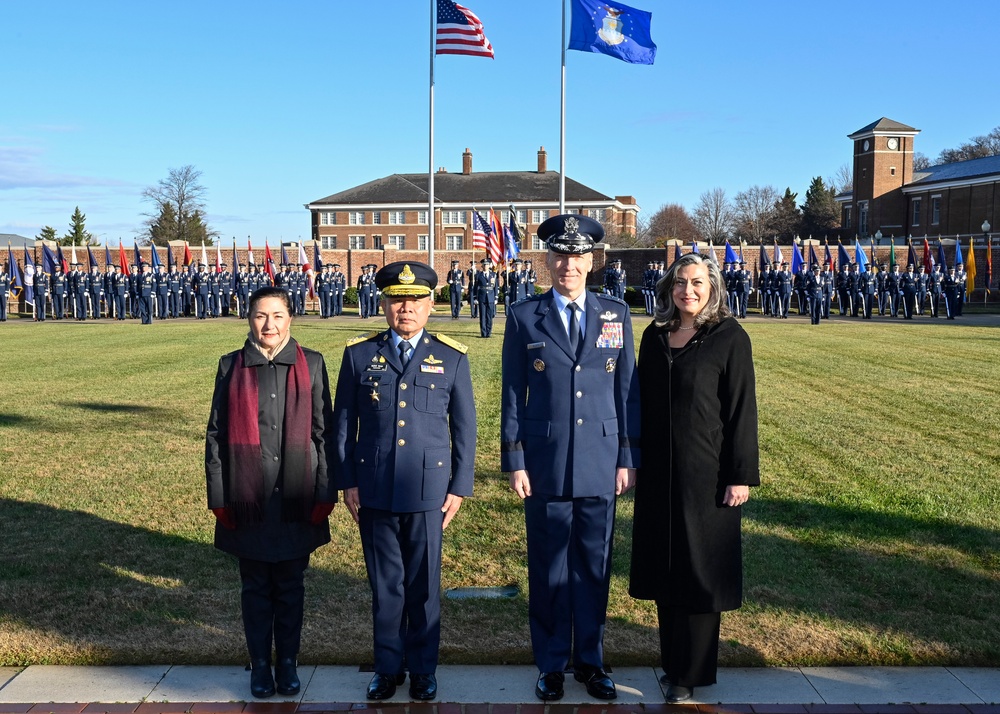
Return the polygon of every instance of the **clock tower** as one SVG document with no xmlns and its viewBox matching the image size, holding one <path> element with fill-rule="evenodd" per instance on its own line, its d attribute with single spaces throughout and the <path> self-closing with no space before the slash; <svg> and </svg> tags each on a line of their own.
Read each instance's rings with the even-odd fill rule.
<svg viewBox="0 0 1000 714">
<path fill-rule="evenodd" d="M 884 117 L 847 136 L 854 142 L 853 165 L 853 196 L 850 204 L 852 216 L 851 226 L 859 236 L 873 235 L 879 229 L 884 236 L 905 236 L 906 214 L 906 201 L 901 188 L 913 180 L 913 141 L 919 130 Z"/>
</svg>

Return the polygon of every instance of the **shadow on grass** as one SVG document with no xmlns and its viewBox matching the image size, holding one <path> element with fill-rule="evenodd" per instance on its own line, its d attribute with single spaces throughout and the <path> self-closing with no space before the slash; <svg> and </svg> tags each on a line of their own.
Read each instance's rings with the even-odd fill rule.
<svg viewBox="0 0 1000 714">
<path fill-rule="evenodd" d="M 80 511 L 69 511 L 33 503 L 0 498 L 0 517 L 4 542 L 0 562 L 0 665 L 27 665 L 41 662 L 65 664 L 222 664 L 243 663 L 247 658 L 240 614 L 238 569 L 236 559 L 215 549 L 211 544 L 105 519 Z M 306 609 L 301 662 L 354 664 L 370 659 L 371 626 L 367 583 L 351 576 L 314 567 L 306 572 Z M 206 529 L 212 528 L 206 511 Z"/>
<path fill-rule="evenodd" d="M 159 407 L 134 404 L 128 404 L 101 402 L 63 402 L 61 406 L 77 408 L 102 413 L 117 414 L 146 415 L 153 416 L 166 415 L 169 411 Z"/>
<path fill-rule="evenodd" d="M 36 425 L 40 423 L 38 419 L 20 414 L 0 413 L 0 427 L 28 427 Z"/>
</svg>

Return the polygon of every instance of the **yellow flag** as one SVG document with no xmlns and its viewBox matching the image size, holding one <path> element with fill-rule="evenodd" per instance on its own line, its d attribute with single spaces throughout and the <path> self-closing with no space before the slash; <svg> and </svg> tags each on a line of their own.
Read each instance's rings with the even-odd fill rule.
<svg viewBox="0 0 1000 714">
<path fill-rule="evenodd" d="M 966 294 L 970 299 L 974 290 L 976 273 L 976 267 L 974 249 L 974 239 L 970 237 L 970 245 L 968 258 L 966 266 L 967 275 L 966 284 Z"/>
</svg>

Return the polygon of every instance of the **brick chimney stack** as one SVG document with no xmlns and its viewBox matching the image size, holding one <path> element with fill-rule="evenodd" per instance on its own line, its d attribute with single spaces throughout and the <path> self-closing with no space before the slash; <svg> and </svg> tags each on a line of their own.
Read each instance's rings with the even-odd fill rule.
<svg viewBox="0 0 1000 714">
<path fill-rule="evenodd" d="M 463 175 L 470 175 L 472 172 L 472 155 L 469 148 L 466 148 L 462 156 L 462 163 L 463 167 L 462 171 Z"/>
<path fill-rule="evenodd" d="M 543 146 L 541 146 L 537 154 L 537 169 L 538 173 L 545 173 L 547 170 L 547 154 Z"/>
</svg>

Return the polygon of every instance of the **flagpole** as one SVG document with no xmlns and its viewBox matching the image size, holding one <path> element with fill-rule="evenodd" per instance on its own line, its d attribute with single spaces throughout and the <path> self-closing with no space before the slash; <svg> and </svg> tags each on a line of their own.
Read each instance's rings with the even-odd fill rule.
<svg viewBox="0 0 1000 714">
<path fill-rule="evenodd" d="M 559 185 L 559 214 L 565 214 L 565 138 L 565 111 L 566 79 L 566 0 L 562 0 L 562 32 L 561 55 L 561 83 L 560 106 L 560 152 Z"/>
<path fill-rule="evenodd" d="M 430 70 L 429 75 L 430 79 L 429 86 L 429 153 L 428 176 L 428 222 L 429 226 L 428 233 L 428 260 L 432 270 L 434 265 L 434 238 L 435 234 L 434 197 L 434 90 L 435 48 L 435 12 L 436 0 L 430 0 Z"/>
</svg>

